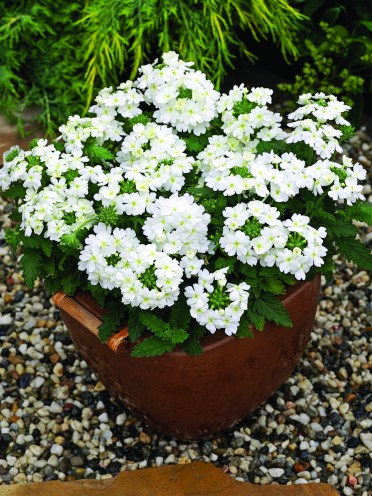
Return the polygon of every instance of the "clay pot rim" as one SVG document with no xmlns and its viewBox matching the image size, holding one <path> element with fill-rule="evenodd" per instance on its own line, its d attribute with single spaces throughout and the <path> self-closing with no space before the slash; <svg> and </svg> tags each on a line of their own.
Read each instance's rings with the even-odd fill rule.
<svg viewBox="0 0 372 496">
<path fill-rule="evenodd" d="M 203 337 L 200 342 L 204 353 L 211 351 L 216 348 L 225 345 L 233 340 L 240 339 L 233 335 L 229 336 L 225 334 L 223 330 L 218 330 L 213 334 L 208 334 Z M 285 294 L 280 297 L 286 307 L 290 306 L 292 301 L 298 298 L 301 293 L 307 289 L 308 285 L 320 280 L 320 275 L 318 272 L 312 280 L 298 282 L 297 284 L 287 287 Z M 105 310 L 98 306 L 96 301 L 93 298 L 93 308 L 92 305 L 92 298 L 90 294 L 85 292 L 78 292 L 73 299 L 82 307 L 93 313 L 98 317 L 101 318 Z M 193 359 L 197 359 L 200 357 L 189 355 L 183 351 L 181 347 L 178 344 L 174 349 L 166 354 L 168 358 L 173 357 L 176 359 L 182 358 Z M 257 331 L 252 327 L 253 334 L 257 334 L 258 335 L 265 331 L 267 325 L 272 325 L 274 324 L 268 321 L 262 331 Z M 137 343 L 131 343 L 128 338 L 127 344 L 129 353 Z M 162 356 L 152 358 L 160 359 Z M 148 336 L 151 336 L 150 332 Z M 136 358 L 138 361 L 140 358 Z"/>
<path fill-rule="evenodd" d="M 223 330 L 217 330 L 214 334 L 210 334 L 205 336 L 201 339 L 201 343 L 204 353 L 212 350 L 217 347 L 222 346 L 235 339 L 250 339 L 248 338 L 238 338 L 234 335 L 229 336 L 225 334 Z M 312 280 L 302 281 L 294 285 L 287 288 L 285 295 L 280 298 L 287 308 L 293 300 L 297 299 L 299 295 L 305 290 L 308 285 L 321 278 L 319 272 Z M 169 353 L 174 355 L 176 357 L 186 356 L 190 358 L 178 345 L 176 348 Z M 268 321 L 262 331 L 258 331 L 252 327 L 253 334 L 259 334 L 265 331 L 267 324 L 272 325 L 274 324 Z"/>
</svg>

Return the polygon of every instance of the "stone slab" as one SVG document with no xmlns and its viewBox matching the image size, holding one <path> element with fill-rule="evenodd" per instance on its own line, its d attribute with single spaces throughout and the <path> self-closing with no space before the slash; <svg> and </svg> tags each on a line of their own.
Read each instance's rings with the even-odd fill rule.
<svg viewBox="0 0 372 496">
<path fill-rule="evenodd" d="M 321 483 L 313 483 L 300 485 L 270 485 L 262 486 L 239 482 L 207 462 L 195 462 L 187 465 L 175 465 L 124 472 L 112 479 L 96 480 L 80 480 L 67 482 L 55 481 L 38 483 L 16 484 L 5 486 L 0 486 L 0 496 L 120 496 L 338 496 L 338 494 L 330 485 Z"/>
</svg>

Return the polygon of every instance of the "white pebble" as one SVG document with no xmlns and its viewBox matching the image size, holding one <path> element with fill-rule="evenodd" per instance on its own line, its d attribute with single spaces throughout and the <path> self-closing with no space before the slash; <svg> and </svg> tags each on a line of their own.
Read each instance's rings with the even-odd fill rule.
<svg viewBox="0 0 372 496">
<path fill-rule="evenodd" d="M 301 413 L 299 416 L 299 422 L 304 425 L 305 425 L 309 424 L 310 420 L 310 416 L 305 413 Z"/>
<path fill-rule="evenodd" d="M 38 389 L 44 384 L 45 380 L 43 377 L 37 376 L 31 383 L 31 387 L 35 389 Z"/>
<path fill-rule="evenodd" d="M 360 439 L 365 446 L 371 451 L 372 451 L 372 433 L 361 433 L 360 435 Z"/>
<path fill-rule="evenodd" d="M 345 486 L 343 490 L 343 494 L 346 496 L 350 496 L 354 493 L 353 489 L 347 486 Z"/>
<path fill-rule="evenodd" d="M 10 325 L 13 321 L 13 319 L 11 315 L 10 314 L 0 315 L 0 325 L 5 325 L 3 326 Z"/>
<path fill-rule="evenodd" d="M 165 464 L 174 463 L 176 462 L 176 458 L 174 454 L 170 454 L 164 461 Z"/>
<path fill-rule="evenodd" d="M 51 466 L 53 467 L 57 467 L 58 465 L 59 460 L 58 460 L 57 456 L 53 454 L 53 455 L 49 457 L 51 458 L 49 458 L 47 463 Z"/>
<path fill-rule="evenodd" d="M 126 414 L 122 413 L 123 414 L 119 414 L 116 419 L 116 424 L 120 426 L 120 425 L 124 425 L 125 422 L 127 417 Z"/>
<path fill-rule="evenodd" d="M 323 427 L 318 423 L 316 422 L 312 422 L 310 425 L 311 430 L 314 432 L 319 432 L 323 431 Z"/>
<path fill-rule="evenodd" d="M 54 413 L 62 413 L 63 411 L 63 409 L 61 405 L 54 401 L 53 401 L 49 407 L 51 412 Z"/>
<path fill-rule="evenodd" d="M 34 456 L 38 457 L 42 455 L 44 451 L 44 450 L 41 446 L 35 445 L 30 445 L 28 449 L 29 449 Z"/>
<path fill-rule="evenodd" d="M 270 475 L 274 478 L 281 477 L 284 473 L 284 469 L 280 468 L 270 468 L 268 471 Z"/>
<path fill-rule="evenodd" d="M 98 420 L 103 423 L 108 423 L 108 414 L 105 412 L 103 413 L 98 416 Z"/>
<path fill-rule="evenodd" d="M 63 446 L 62 446 L 58 444 L 53 444 L 50 450 L 50 453 L 54 455 L 61 456 L 64 450 Z"/>
<path fill-rule="evenodd" d="M 163 457 L 159 456 L 157 458 L 156 456 L 155 463 L 157 467 L 159 467 L 163 465 L 164 459 Z"/>
</svg>

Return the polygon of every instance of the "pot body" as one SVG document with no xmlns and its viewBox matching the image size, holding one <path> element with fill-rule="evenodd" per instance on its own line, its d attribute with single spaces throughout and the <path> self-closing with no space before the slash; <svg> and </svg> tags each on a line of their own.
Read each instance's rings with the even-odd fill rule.
<svg viewBox="0 0 372 496">
<path fill-rule="evenodd" d="M 190 356 L 177 349 L 160 357 L 148 358 L 133 358 L 125 354 L 116 354 L 66 311 L 60 310 L 73 341 L 83 358 L 114 397 L 121 402 L 136 416 L 144 420 L 153 428 L 167 435 L 186 440 L 205 439 L 233 426 L 267 399 L 287 380 L 304 351 L 314 322 L 319 293 L 320 275 L 312 281 L 304 282 L 289 289 L 283 301 L 292 318 L 293 328 L 285 328 L 268 322 L 262 332 L 254 332 L 254 339 L 239 339 L 233 336 L 226 336 L 221 330 L 202 339 L 204 354 L 200 356 Z M 97 314 L 101 310 L 89 300 L 80 295 L 77 299 L 86 308 Z"/>
</svg>

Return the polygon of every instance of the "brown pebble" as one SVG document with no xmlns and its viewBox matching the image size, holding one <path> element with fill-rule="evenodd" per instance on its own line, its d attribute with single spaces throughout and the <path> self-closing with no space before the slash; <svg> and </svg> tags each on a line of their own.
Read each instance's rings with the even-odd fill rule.
<svg viewBox="0 0 372 496">
<path fill-rule="evenodd" d="M 353 401 L 356 397 L 356 394 L 354 393 L 350 393 L 346 395 L 345 402 L 349 403 Z"/>
<path fill-rule="evenodd" d="M 302 461 L 298 463 L 295 463 L 294 466 L 295 467 L 293 467 L 296 473 L 308 470 L 308 469 L 310 466 L 310 464 L 308 462 Z"/>
<path fill-rule="evenodd" d="M 141 433 L 140 431 L 140 435 L 139 437 L 141 442 L 145 444 L 150 444 L 152 440 L 151 438 L 146 432 L 142 431 Z"/>
<path fill-rule="evenodd" d="M 50 362 L 54 364 L 56 364 L 60 359 L 60 355 L 57 353 L 52 353 L 49 357 Z"/>
<path fill-rule="evenodd" d="M 343 340 L 341 336 L 334 336 L 333 340 L 334 344 L 339 345 L 341 345 L 343 342 Z"/>
<path fill-rule="evenodd" d="M 11 416 L 9 420 L 11 421 L 9 422 L 16 423 L 19 419 L 21 417 L 16 416 L 18 415 L 15 415 Z"/>
<path fill-rule="evenodd" d="M 47 325 L 47 321 L 43 319 L 39 319 L 38 321 L 37 319 L 36 327 L 39 328 L 45 328 Z"/>
<path fill-rule="evenodd" d="M 5 295 L 3 297 L 5 303 L 7 304 L 12 302 L 13 300 L 13 296 L 11 294 L 7 293 L 5 293 Z"/>
<path fill-rule="evenodd" d="M 46 327 L 49 329 L 54 328 L 56 325 L 56 321 L 52 320 L 48 320 L 50 321 L 47 321 Z"/>
<path fill-rule="evenodd" d="M 24 358 L 18 355 L 8 356 L 7 360 L 14 365 L 20 364 L 24 364 Z"/>
</svg>

